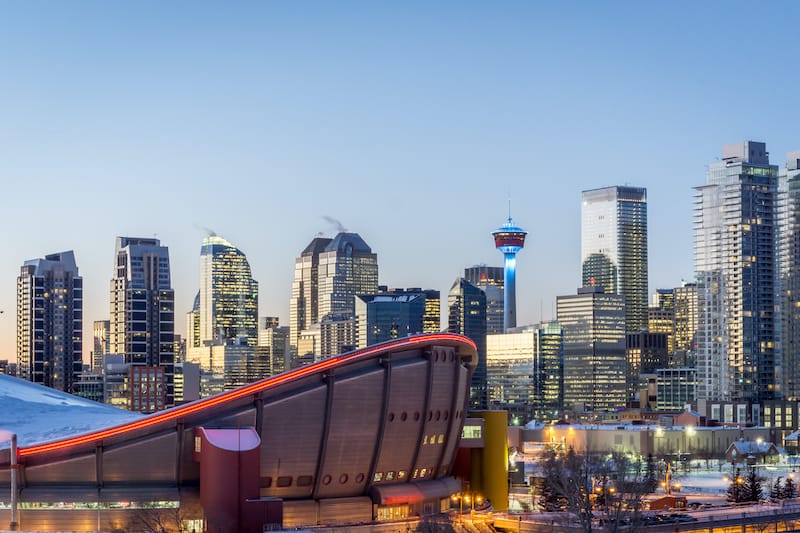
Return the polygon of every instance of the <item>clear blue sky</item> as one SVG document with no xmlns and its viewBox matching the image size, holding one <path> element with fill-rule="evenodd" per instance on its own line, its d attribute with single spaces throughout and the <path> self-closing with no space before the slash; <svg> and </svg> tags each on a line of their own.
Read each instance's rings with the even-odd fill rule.
<svg viewBox="0 0 800 533">
<path fill-rule="evenodd" d="M 505 221 L 507 197 L 512 196 L 514 220 L 530 232 L 528 245 L 518 258 L 518 312 L 521 324 L 551 318 L 556 295 L 572 293 L 579 284 L 580 190 L 624 183 L 646 186 L 649 195 L 650 289 L 674 286 L 692 277 L 691 187 L 704 183 L 705 164 L 719 156 L 721 144 L 748 139 L 766 141 L 774 162 L 782 165 L 786 151 L 800 148 L 798 2 L 356 2 L 38 2 L 25 0 L 0 5 L 0 211 L 6 220 L 0 279 L 0 359 L 15 357 L 15 280 L 23 260 L 73 248 L 85 283 L 85 336 L 90 337 L 92 320 L 107 318 L 115 235 L 157 236 L 170 247 L 178 331 L 197 289 L 201 226 L 212 228 L 246 252 L 260 287 L 261 312 L 287 320 L 294 258 L 317 232 L 335 231 L 322 217 L 330 215 L 361 234 L 379 256 L 381 284 L 446 290 L 466 265 L 502 263 L 488 233 Z"/>
</svg>

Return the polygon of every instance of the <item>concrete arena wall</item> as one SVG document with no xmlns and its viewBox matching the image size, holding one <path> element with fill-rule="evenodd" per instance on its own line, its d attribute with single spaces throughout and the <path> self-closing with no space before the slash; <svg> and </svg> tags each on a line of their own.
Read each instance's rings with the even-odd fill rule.
<svg viewBox="0 0 800 533">
<path fill-rule="evenodd" d="M 255 427 L 261 438 L 261 495 L 292 500 L 342 498 L 366 496 L 374 485 L 441 478 L 449 473 L 460 436 L 468 397 L 469 378 L 477 357 L 473 342 L 457 335 L 437 334 L 412 337 L 379 345 L 273 377 L 253 385 L 148 417 L 145 423 L 135 423 L 52 444 L 20 450 L 21 501 L 109 501 L 164 488 L 195 489 L 199 482 L 199 465 L 193 461 L 194 427 Z M 0 458 L 0 486 L 10 487 L 8 456 Z"/>
</svg>

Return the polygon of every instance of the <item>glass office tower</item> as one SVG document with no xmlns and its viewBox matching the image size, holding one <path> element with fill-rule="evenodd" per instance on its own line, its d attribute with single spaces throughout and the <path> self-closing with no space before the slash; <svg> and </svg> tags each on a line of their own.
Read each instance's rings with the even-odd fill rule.
<svg viewBox="0 0 800 533">
<path fill-rule="evenodd" d="M 244 253 L 223 238 L 216 235 L 210 235 L 203 240 L 200 257 L 199 325 L 200 333 L 200 342 L 209 341 L 255 346 L 258 338 L 258 282 L 252 278 L 250 266 Z"/>
<path fill-rule="evenodd" d="M 648 312 L 648 254 L 647 231 L 647 201 L 645 188 L 624 186 L 614 186 L 582 192 L 581 254 L 582 268 L 582 286 L 602 286 L 606 294 L 619 294 L 625 297 L 626 313 L 626 330 L 631 333 L 647 328 Z"/>
<path fill-rule="evenodd" d="M 487 392 L 486 329 L 486 297 L 483 291 L 463 278 L 457 278 L 450 290 L 448 296 L 448 332 L 464 335 L 474 341 L 477 348 L 478 362 L 472 376 L 470 391 L 470 409 L 486 409 L 488 404 Z"/>
<path fill-rule="evenodd" d="M 602 287 L 587 287 L 579 289 L 577 295 L 557 296 L 557 320 L 563 331 L 563 341 L 564 405 L 565 409 L 592 411 L 611 411 L 626 406 L 626 349 L 624 296 L 605 293 Z"/>
</svg>

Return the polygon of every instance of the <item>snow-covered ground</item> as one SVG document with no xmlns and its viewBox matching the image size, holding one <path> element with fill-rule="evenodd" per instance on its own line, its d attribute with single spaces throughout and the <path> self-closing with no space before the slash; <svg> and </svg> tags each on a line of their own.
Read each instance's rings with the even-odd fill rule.
<svg viewBox="0 0 800 533">
<path fill-rule="evenodd" d="M 123 410 L 88 400 L 6 375 L 0 373 L 0 430 L 17 434 L 18 446 L 23 447 L 51 441 L 117 425 L 140 418 L 141 414 Z M 0 448 L 8 448 L 9 442 L 0 442 Z"/>
</svg>

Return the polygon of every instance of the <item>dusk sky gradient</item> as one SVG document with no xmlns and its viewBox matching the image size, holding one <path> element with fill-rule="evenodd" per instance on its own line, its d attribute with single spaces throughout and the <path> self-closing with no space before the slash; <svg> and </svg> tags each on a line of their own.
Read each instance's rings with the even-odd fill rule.
<svg viewBox="0 0 800 533">
<path fill-rule="evenodd" d="M 246 252 L 260 289 L 260 310 L 286 324 L 295 257 L 318 232 L 336 233 L 323 216 L 333 217 L 362 236 L 378 255 L 381 284 L 440 289 L 443 296 L 464 267 L 479 263 L 502 266 L 502 255 L 494 249 L 490 232 L 504 222 L 510 196 L 515 222 L 529 231 L 527 247 L 517 256 L 518 323 L 553 318 L 556 295 L 573 293 L 580 282 L 580 191 L 625 183 L 648 189 L 650 291 L 692 279 L 692 187 L 705 183 L 705 165 L 721 155 L 721 145 L 749 139 L 766 142 L 773 164 L 784 165 L 786 151 L 800 149 L 800 48 L 797 37 L 800 2 L 700 2 L 57 2 L 18 1 L 0 3 L 0 206 L 5 232 L 0 274 L 0 358 L 15 359 L 16 276 L 25 260 L 73 248 L 84 283 L 84 361 L 88 361 L 92 320 L 107 319 L 115 236 L 156 236 L 169 247 L 176 298 L 176 330 L 181 333 L 199 282 L 199 251 L 207 226 Z"/>
</svg>

